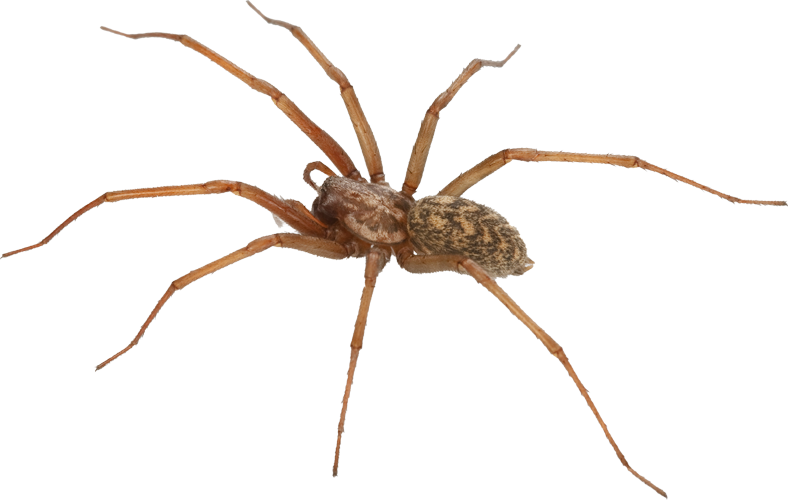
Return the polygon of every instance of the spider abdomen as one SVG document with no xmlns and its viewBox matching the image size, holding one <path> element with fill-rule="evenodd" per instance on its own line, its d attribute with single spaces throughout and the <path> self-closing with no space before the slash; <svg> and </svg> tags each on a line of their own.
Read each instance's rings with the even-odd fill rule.
<svg viewBox="0 0 788 500">
<path fill-rule="evenodd" d="M 434 255 L 461 255 L 472 259 L 494 277 L 504 277 L 510 275 L 521 275 L 533 265 L 533 261 L 528 258 L 525 245 L 516 228 L 508 223 L 505 218 L 490 208 L 463 198 L 450 196 L 432 196 L 419 199 L 408 215 L 408 230 L 413 246 L 422 253 Z"/>
</svg>

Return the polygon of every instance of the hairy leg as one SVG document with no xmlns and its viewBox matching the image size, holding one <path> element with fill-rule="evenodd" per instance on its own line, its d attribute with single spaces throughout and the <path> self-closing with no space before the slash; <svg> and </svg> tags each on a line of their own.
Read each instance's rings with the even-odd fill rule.
<svg viewBox="0 0 788 500">
<path fill-rule="evenodd" d="M 367 256 L 365 271 L 365 285 L 363 290 L 358 314 L 351 343 L 351 354 L 347 380 L 342 402 L 342 408 L 338 428 L 338 432 L 333 469 L 333 477 L 338 474 L 338 464 L 342 433 L 344 432 L 344 424 L 350 393 L 359 353 L 362 347 L 367 317 L 377 277 L 387 262 L 387 256 L 377 248 L 373 248 Z"/>
<path fill-rule="evenodd" d="M 216 180 L 202 184 L 160 187 L 107 192 L 102 195 L 76 212 L 39 243 L 3 254 L 0 258 L 8 257 L 12 255 L 34 249 L 46 244 L 68 225 L 88 211 L 106 202 L 113 202 L 132 199 L 168 196 L 176 196 L 225 193 L 230 192 L 255 202 L 268 210 L 299 232 L 315 236 L 323 236 L 325 232 L 325 226 L 312 216 L 310 212 L 301 203 L 294 200 L 283 200 L 256 187 L 244 183 L 233 181 Z"/>
<path fill-rule="evenodd" d="M 439 95 L 428 109 L 422 122 L 409 162 L 404 183 L 401 190 L 402 193 L 411 196 L 415 193 L 420 184 L 431 144 L 439 117 L 439 112 L 447 106 L 460 89 L 470 78 L 474 74 L 484 67 L 501 67 L 516 53 L 521 45 L 517 45 L 514 49 L 504 60 L 494 61 L 475 59 L 470 63 L 452 83 L 446 91 Z"/>
<path fill-rule="evenodd" d="M 460 196 L 468 189 L 508 163 L 513 160 L 538 162 L 543 161 L 593 163 L 617 165 L 629 168 L 640 168 L 659 173 L 673 179 L 690 185 L 720 197 L 734 203 L 786 206 L 786 201 L 770 201 L 748 200 L 738 198 L 725 194 L 684 177 L 646 162 L 634 156 L 588 154 L 542 151 L 525 148 L 503 150 L 489 157 L 459 176 L 439 192 L 439 195 Z"/>
<path fill-rule="evenodd" d="M 193 282 L 199 279 L 234 263 L 275 246 L 295 249 L 326 258 L 341 259 L 348 257 L 347 249 L 342 245 L 325 239 L 286 233 L 281 233 L 260 238 L 250 242 L 247 246 L 187 274 L 173 281 L 142 326 L 140 330 L 129 345 L 97 366 L 97 371 L 128 351 L 139 342 L 150 324 L 163 306 L 175 292 L 182 289 Z"/>
<path fill-rule="evenodd" d="M 408 271 L 414 273 L 426 273 L 444 271 L 451 271 L 471 275 L 479 283 L 486 288 L 507 307 L 511 313 L 530 329 L 550 353 L 558 359 L 567 371 L 599 423 L 605 435 L 622 464 L 635 476 L 662 496 L 667 497 L 666 493 L 630 467 L 623 454 L 618 447 L 585 388 L 575 372 L 561 346 L 556 342 L 540 327 L 499 287 L 494 279 L 482 268 L 472 260 L 461 256 L 451 255 L 414 255 L 406 251 L 397 256 L 401 266 Z"/>
<path fill-rule="evenodd" d="M 371 128 L 366 118 L 353 88 L 342 71 L 332 64 L 300 27 L 267 17 L 248 0 L 247 4 L 268 23 L 288 29 L 293 35 L 308 51 L 332 80 L 339 84 L 341 95 L 350 117 L 360 145 L 372 183 L 384 183 L 385 179 L 379 150 Z"/>
<path fill-rule="evenodd" d="M 333 138 L 314 123 L 283 93 L 268 82 L 255 77 L 212 50 L 188 36 L 157 32 L 136 34 L 127 34 L 101 26 L 103 30 L 133 39 L 148 38 L 163 38 L 179 42 L 186 46 L 207 57 L 253 89 L 271 97 L 277 107 L 294 123 L 324 152 L 343 175 L 359 180 L 363 179 L 348 155 Z"/>
</svg>

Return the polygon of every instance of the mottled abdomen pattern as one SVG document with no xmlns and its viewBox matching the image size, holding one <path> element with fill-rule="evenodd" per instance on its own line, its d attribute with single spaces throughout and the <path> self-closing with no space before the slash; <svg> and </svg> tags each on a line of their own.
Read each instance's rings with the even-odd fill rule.
<svg viewBox="0 0 788 500">
<path fill-rule="evenodd" d="M 461 255 L 472 259 L 494 277 L 501 277 L 524 274 L 534 263 L 527 257 L 525 245 L 516 228 L 511 225 L 499 214 L 490 208 L 466 199 L 452 196 L 431 196 L 418 200 L 408 215 L 408 229 L 413 245 L 422 253 L 434 255 Z"/>
</svg>

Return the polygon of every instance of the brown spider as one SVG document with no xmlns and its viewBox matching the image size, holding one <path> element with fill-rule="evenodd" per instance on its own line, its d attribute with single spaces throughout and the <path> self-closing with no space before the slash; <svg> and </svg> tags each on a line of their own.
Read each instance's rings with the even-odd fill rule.
<svg viewBox="0 0 788 500">
<path fill-rule="evenodd" d="M 197 185 L 147 189 L 107 193 L 75 214 L 39 244 L 8 253 L 4 257 L 45 244 L 66 225 L 88 210 L 104 202 L 144 197 L 232 192 L 262 205 L 298 231 L 300 235 L 284 233 L 255 240 L 245 248 L 176 280 L 161 300 L 130 345 L 97 367 L 98 370 L 137 343 L 152 319 L 172 293 L 199 278 L 248 256 L 274 246 L 293 248 L 329 258 L 366 257 L 365 287 L 351 347 L 351 361 L 340 420 L 334 467 L 336 471 L 342 427 L 354 370 L 364 331 L 364 323 L 376 277 L 392 255 L 409 272 L 455 271 L 470 274 L 505 304 L 516 317 L 526 324 L 568 371 L 605 430 L 604 425 L 561 349 L 500 289 L 491 277 L 521 274 L 531 266 L 517 232 L 495 213 L 479 205 L 461 198 L 423 198 L 414 204 L 413 195 L 418 186 L 439 112 L 445 106 L 468 78 L 485 64 L 502 66 L 508 59 L 496 63 L 474 60 L 428 111 L 419 134 L 402 191 L 397 193 L 386 185 L 373 136 L 350 86 L 338 70 L 328 62 L 304 34 L 299 39 L 340 87 L 358 135 L 372 183 L 364 183 L 347 156 L 329 136 L 311 126 L 307 118 L 269 84 L 255 79 L 189 37 L 158 33 L 126 36 L 132 37 L 159 37 L 177 40 L 209 57 L 252 87 L 271 96 L 277 104 L 326 154 L 344 177 L 338 176 L 320 162 L 311 163 L 304 172 L 305 180 L 319 192 L 311 213 L 297 201 L 278 199 L 257 188 L 240 183 L 220 181 Z M 781 205 L 786 202 L 763 202 L 735 199 L 631 157 L 557 153 L 521 149 L 503 151 L 487 159 L 449 184 L 440 194 L 455 197 L 509 161 L 566 161 L 613 164 L 656 171 L 736 202 Z M 330 176 L 319 189 L 311 180 L 310 174 L 315 168 Z M 627 465 L 606 429 L 605 434 L 621 460 Z M 294 26 L 266 19 L 289 29 L 299 38 Z M 634 474 L 661 493 L 658 489 L 628 467 Z"/>
</svg>

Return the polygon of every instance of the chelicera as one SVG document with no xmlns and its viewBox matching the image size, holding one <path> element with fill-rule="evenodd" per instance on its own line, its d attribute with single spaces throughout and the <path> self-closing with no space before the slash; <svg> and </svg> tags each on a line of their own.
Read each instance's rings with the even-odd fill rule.
<svg viewBox="0 0 788 500">
<path fill-rule="evenodd" d="M 254 89 L 271 97 L 275 104 L 327 155 L 336 172 L 320 162 L 310 163 L 304 172 L 305 181 L 318 192 L 310 210 L 298 201 L 282 199 L 251 185 L 233 181 L 212 181 L 203 184 L 129 190 L 105 193 L 70 217 L 41 242 L 3 255 L 7 257 L 48 243 L 55 235 L 81 215 L 103 203 L 139 198 L 231 192 L 259 204 L 294 229 L 297 233 L 281 233 L 259 238 L 241 249 L 175 280 L 155 307 L 136 336 L 127 347 L 97 366 L 99 370 L 136 345 L 160 309 L 175 292 L 206 275 L 274 246 L 289 248 L 332 259 L 363 257 L 366 261 L 362 298 L 351 342 L 350 364 L 341 409 L 333 471 L 337 473 L 340 445 L 351 386 L 363 340 L 365 325 L 377 276 L 392 258 L 409 273 L 452 271 L 470 275 L 493 294 L 523 323 L 563 365 L 588 404 L 622 463 L 629 471 L 660 494 L 665 493 L 633 470 L 627 463 L 561 347 L 528 316 L 496 283 L 495 278 L 522 274 L 533 266 L 518 231 L 493 210 L 461 197 L 465 191 L 510 161 L 560 161 L 610 164 L 651 170 L 694 186 L 733 202 L 785 206 L 785 202 L 767 202 L 734 198 L 630 156 L 579 154 L 541 151 L 533 149 L 508 149 L 492 155 L 451 182 L 435 196 L 418 199 L 414 197 L 420 183 L 439 114 L 474 73 L 486 66 L 499 67 L 504 65 L 517 49 L 502 61 L 474 60 L 429 108 L 421 125 L 402 187 L 398 192 L 387 184 L 374 136 L 351 85 L 342 72 L 330 63 L 300 28 L 259 14 L 269 23 L 289 29 L 338 85 L 363 151 L 369 182 L 365 179 L 342 148 L 281 92 L 272 85 L 251 75 L 188 36 L 163 33 L 126 34 L 107 30 L 130 38 L 158 37 L 177 41 L 209 58 Z M 315 169 L 329 177 L 319 186 L 311 179 Z"/>
</svg>

